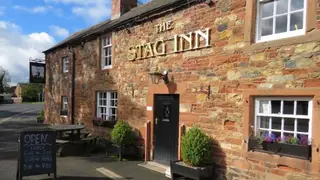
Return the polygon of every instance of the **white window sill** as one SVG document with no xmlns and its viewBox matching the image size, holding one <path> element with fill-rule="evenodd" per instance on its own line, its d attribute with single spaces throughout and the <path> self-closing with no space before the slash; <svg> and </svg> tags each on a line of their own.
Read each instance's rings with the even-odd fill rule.
<svg viewBox="0 0 320 180">
<path fill-rule="evenodd" d="M 257 38 L 256 43 L 262 43 L 271 41 L 284 39 L 287 38 L 294 37 L 298 36 L 305 35 L 305 31 L 303 28 L 302 30 L 289 32 L 276 34 L 274 35 L 272 35 L 260 37 L 260 39 L 259 41 Z"/>
<path fill-rule="evenodd" d="M 111 69 L 112 69 L 112 65 L 108 66 L 104 66 L 102 69 L 102 70 Z"/>
</svg>

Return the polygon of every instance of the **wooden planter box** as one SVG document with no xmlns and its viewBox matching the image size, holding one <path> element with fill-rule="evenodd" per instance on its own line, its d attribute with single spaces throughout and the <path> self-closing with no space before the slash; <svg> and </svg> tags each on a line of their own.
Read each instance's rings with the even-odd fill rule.
<svg viewBox="0 0 320 180">
<path fill-rule="evenodd" d="M 311 160 L 311 146 L 296 145 L 280 143 L 268 143 L 264 142 L 261 144 L 259 144 L 259 141 L 255 138 L 250 136 L 248 144 L 248 148 L 249 150 L 265 152 L 279 155 L 284 156 L 292 157 L 296 158 L 303 159 Z"/>
<path fill-rule="evenodd" d="M 99 121 L 94 121 L 93 119 L 93 125 L 96 126 L 104 127 L 109 128 L 113 128 L 116 123 L 117 122 L 111 121 L 101 121 L 103 122 Z"/>
<path fill-rule="evenodd" d="M 212 178 L 212 166 L 202 167 L 194 167 L 187 165 L 181 161 L 170 162 L 171 178 L 173 180 L 179 177 L 185 177 L 190 178 L 196 180 L 208 180 Z"/>
</svg>

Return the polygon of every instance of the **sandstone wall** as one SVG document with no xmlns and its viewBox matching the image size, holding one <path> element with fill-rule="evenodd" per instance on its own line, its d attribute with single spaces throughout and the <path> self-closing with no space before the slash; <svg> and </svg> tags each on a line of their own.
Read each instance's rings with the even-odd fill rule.
<svg viewBox="0 0 320 180">
<path fill-rule="evenodd" d="M 317 179 L 320 168 L 304 161 L 296 161 L 305 165 L 301 168 L 283 163 L 246 157 L 244 151 L 244 128 L 243 121 L 245 114 L 244 101 L 244 91 L 251 89 L 257 90 L 268 89 L 275 91 L 279 89 L 320 88 L 320 82 L 320 43 L 317 38 L 303 43 L 295 42 L 284 45 L 252 49 L 252 42 L 245 42 L 246 0 L 224 0 L 211 7 L 205 4 L 200 4 L 188 7 L 177 12 L 169 12 L 164 16 L 139 25 L 131 24 L 133 27 L 113 33 L 113 68 L 109 70 L 100 70 L 100 59 L 99 38 L 85 43 L 83 47 L 79 46 L 75 47 L 76 61 L 76 85 L 75 100 L 76 122 L 83 122 L 89 127 L 96 131 L 106 132 L 105 130 L 92 127 L 92 120 L 95 114 L 95 92 L 101 90 L 118 90 L 118 113 L 119 119 L 126 120 L 132 125 L 139 130 L 143 137 L 144 131 L 144 123 L 148 120 L 146 111 L 149 81 L 149 71 L 157 67 L 170 70 L 169 76 L 174 78 L 175 83 L 186 88 L 180 95 L 180 123 L 184 123 L 189 127 L 193 124 L 198 124 L 204 131 L 212 136 L 218 143 L 219 152 L 214 155 L 215 161 L 220 164 L 221 174 L 229 179 Z M 176 34 L 183 34 L 197 30 L 202 30 L 206 28 L 211 28 L 211 47 L 193 51 L 184 52 L 132 61 L 128 61 L 128 51 L 129 47 L 172 37 Z M 60 118 L 60 101 L 62 94 L 71 96 L 71 73 L 63 75 L 61 67 L 61 58 L 68 54 L 67 49 L 60 49 L 46 56 L 47 61 L 46 110 L 46 121 L 52 123 L 65 123 L 70 122 L 69 118 Z M 166 32 L 156 33 L 154 26 L 169 20 L 173 22 L 173 29 Z M 313 164 L 318 160 L 318 154 L 313 160 Z M 318 29 L 314 29 L 312 33 L 318 33 Z M 208 89 L 210 85 L 210 96 L 208 96 Z M 271 154 L 268 158 L 277 158 Z M 174 48 L 169 45 L 168 50 Z"/>
</svg>

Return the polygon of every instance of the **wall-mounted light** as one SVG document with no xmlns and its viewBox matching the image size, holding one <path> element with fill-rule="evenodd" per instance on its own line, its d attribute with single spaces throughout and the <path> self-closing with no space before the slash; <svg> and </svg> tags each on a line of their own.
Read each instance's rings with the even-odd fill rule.
<svg viewBox="0 0 320 180">
<path fill-rule="evenodd" d="M 165 84 L 168 84 L 169 83 L 168 72 L 169 71 L 164 71 L 163 73 L 157 72 L 149 73 L 150 77 L 151 80 L 153 84 L 158 84 L 162 78 L 162 80 L 163 80 Z"/>
</svg>

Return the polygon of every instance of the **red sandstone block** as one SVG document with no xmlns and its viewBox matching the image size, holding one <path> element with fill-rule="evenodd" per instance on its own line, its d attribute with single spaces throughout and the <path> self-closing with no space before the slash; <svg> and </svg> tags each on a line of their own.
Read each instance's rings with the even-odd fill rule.
<svg viewBox="0 0 320 180">
<path fill-rule="evenodd" d="M 230 121 L 228 120 L 224 122 L 224 126 L 234 127 L 236 122 L 234 121 Z"/>
<path fill-rule="evenodd" d="M 290 74 L 297 75 L 304 74 L 308 74 L 308 69 L 285 69 L 283 72 L 284 75 Z"/>
<path fill-rule="evenodd" d="M 229 10 L 231 11 L 239 8 L 245 7 L 246 3 L 246 1 L 240 0 L 236 0 L 238 1 L 233 1 L 231 5 Z"/>
<path fill-rule="evenodd" d="M 266 170 L 266 168 L 258 165 L 254 166 L 254 169 L 261 172 L 265 172 Z"/>
<path fill-rule="evenodd" d="M 277 57 L 278 53 L 276 52 L 272 52 L 274 53 L 269 53 L 268 56 L 269 58 L 273 58 Z"/>
<path fill-rule="evenodd" d="M 306 80 L 304 83 L 304 87 L 320 87 L 320 79 L 309 79 L 311 80 Z"/>
<path fill-rule="evenodd" d="M 282 165 L 278 165 L 278 168 L 284 171 L 298 172 L 302 172 L 302 170 L 301 169 L 293 168 L 288 166 Z"/>
<path fill-rule="evenodd" d="M 218 47 L 222 47 L 227 45 L 228 43 L 228 41 L 219 41 L 215 43 L 215 46 Z"/>
<path fill-rule="evenodd" d="M 286 172 L 279 169 L 272 169 L 271 172 L 272 173 L 276 175 L 283 176 L 285 176 Z"/>
<path fill-rule="evenodd" d="M 232 144 L 239 145 L 243 144 L 242 143 L 242 140 L 241 139 L 231 138 L 227 138 L 226 141 Z"/>
</svg>

